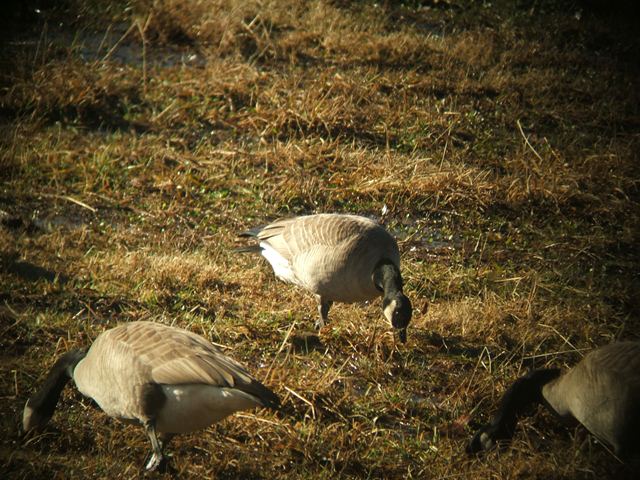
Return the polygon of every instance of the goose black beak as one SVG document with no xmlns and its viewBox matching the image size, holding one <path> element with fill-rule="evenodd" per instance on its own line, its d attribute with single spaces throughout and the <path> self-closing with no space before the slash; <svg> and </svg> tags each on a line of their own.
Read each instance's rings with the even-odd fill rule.
<svg viewBox="0 0 640 480">
<path fill-rule="evenodd" d="M 406 343 L 407 337 L 407 332 L 406 327 L 404 328 L 397 329 L 397 332 L 398 338 L 402 344 Z"/>
</svg>

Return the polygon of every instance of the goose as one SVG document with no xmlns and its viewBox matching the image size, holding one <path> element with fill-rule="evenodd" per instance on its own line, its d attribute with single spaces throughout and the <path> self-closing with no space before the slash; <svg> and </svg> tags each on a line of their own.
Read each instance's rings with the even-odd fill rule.
<svg viewBox="0 0 640 480">
<path fill-rule="evenodd" d="M 328 312 L 333 302 L 351 303 L 369 300 L 381 295 L 384 316 L 398 332 L 399 339 L 404 343 L 406 339 L 406 330 L 411 318 L 412 311 L 411 302 L 403 293 L 403 283 L 400 271 L 400 256 L 397 242 L 389 232 L 376 222 L 361 216 L 342 214 L 317 214 L 277 220 L 273 223 L 243 232 L 238 236 L 257 238 L 258 244 L 236 249 L 236 251 L 261 253 L 271 265 L 277 278 L 285 282 L 296 285 L 314 294 L 317 300 L 319 317 L 315 325 L 320 330 L 328 320 Z"/>
<path fill-rule="evenodd" d="M 180 328 L 144 321 L 138 321 L 121 325 L 100 334 L 87 351 L 75 350 L 62 355 L 51 369 L 39 389 L 26 403 L 23 414 L 23 431 L 28 432 L 42 427 L 51 419 L 63 388 L 72 378 L 80 393 L 93 399 L 106 414 L 123 421 L 141 424 L 145 429 L 153 448 L 145 470 L 164 469 L 167 465 L 162 451 L 173 435 L 201 430 L 237 411 L 260 407 L 279 408 L 279 399 L 273 392 L 251 376 L 242 365 L 221 353 L 216 347 L 202 337 Z"/>
<path fill-rule="evenodd" d="M 627 342 L 611 343 L 587 354 L 578 364 L 563 374 L 556 368 L 536 370 L 517 380 L 506 392 L 501 401 L 498 411 L 489 424 L 479 429 L 467 446 L 467 453 L 474 453 L 492 448 L 498 441 L 510 439 L 514 433 L 518 415 L 529 410 L 532 405 L 542 403 L 559 417 L 568 420 L 576 420 L 597 437 L 610 445 L 620 459 L 640 456 L 640 443 L 635 439 L 640 428 L 640 342 Z"/>
</svg>

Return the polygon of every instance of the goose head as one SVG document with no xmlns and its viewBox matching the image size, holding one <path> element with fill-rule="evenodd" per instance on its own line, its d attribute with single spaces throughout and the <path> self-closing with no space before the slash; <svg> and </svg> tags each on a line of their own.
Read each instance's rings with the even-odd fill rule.
<svg viewBox="0 0 640 480">
<path fill-rule="evenodd" d="M 23 414 L 23 428 L 24 432 L 28 432 L 34 429 L 39 429 L 45 426 L 49 421 L 53 415 L 62 391 L 65 386 L 73 377 L 73 373 L 76 366 L 85 356 L 86 352 L 82 350 L 73 350 L 65 354 L 58 359 L 48 374 L 39 390 L 26 402 Z"/>
<path fill-rule="evenodd" d="M 410 300 L 399 290 L 395 295 L 383 298 L 383 311 L 384 315 L 393 327 L 397 330 L 399 339 L 402 343 L 406 343 L 406 331 L 407 327 L 410 322 L 412 314 L 412 306 Z"/>
</svg>

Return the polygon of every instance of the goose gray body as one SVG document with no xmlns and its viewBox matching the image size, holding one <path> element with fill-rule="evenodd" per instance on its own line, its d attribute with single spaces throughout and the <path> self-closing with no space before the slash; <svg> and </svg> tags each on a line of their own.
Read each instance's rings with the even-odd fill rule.
<svg viewBox="0 0 640 480">
<path fill-rule="evenodd" d="M 532 404 L 542 403 L 561 418 L 577 420 L 593 434 L 613 447 L 619 458 L 640 457 L 640 444 L 635 437 L 640 428 L 640 342 L 617 342 L 597 349 L 589 353 L 575 366 L 563 374 L 557 369 L 537 370 L 516 381 L 504 395 L 498 412 L 489 424 L 478 431 L 468 446 L 468 452 L 490 449 L 498 440 L 510 438 L 513 434 L 518 415 Z"/>
<path fill-rule="evenodd" d="M 553 411 L 562 417 L 576 419 L 592 433 L 612 446 L 618 455 L 627 456 L 631 441 L 635 442 L 635 432 L 640 426 L 640 342 L 619 342 L 602 347 L 586 355 L 581 362 L 561 376 L 543 386 L 542 393 L 544 400 Z"/>
<path fill-rule="evenodd" d="M 106 414 L 121 420 L 137 422 L 145 426 L 155 452 L 149 467 L 156 468 L 162 459 L 162 450 L 156 437 L 156 432 L 168 436 L 200 430 L 237 411 L 263 406 L 277 407 L 279 403 L 277 396 L 254 378 L 240 364 L 223 354 L 213 345 L 202 337 L 182 329 L 151 322 L 132 322 L 104 332 L 98 336 L 85 355 L 74 353 L 68 361 L 63 357 L 53 368 L 40 391 L 28 400 L 23 415 L 23 425 L 25 431 L 44 425 L 52 415 L 59 395 L 67 380 L 72 378 L 80 392 L 94 400 Z"/>
<path fill-rule="evenodd" d="M 259 245 L 239 250 L 260 252 L 268 261 L 279 279 L 303 288 L 315 295 L 318 301 L 320 313 L 319 327 L 327 320 L 328 311 L 332 302 L 352 303 L 368 300 L 383 295 L 386 300 L 384 306 L 386 317 L 398 328 L 405 329 L 411 317 L 411 304 L 402 291 L 402 281 L 400 273 L 400 254 L 396 240 L 378 223 L 362 216 L 335 214 L 318 214 L 277 220 L 268 225 L 245 232 L 240 236 L 252 236 L 258 239 Z"/>
</svg>

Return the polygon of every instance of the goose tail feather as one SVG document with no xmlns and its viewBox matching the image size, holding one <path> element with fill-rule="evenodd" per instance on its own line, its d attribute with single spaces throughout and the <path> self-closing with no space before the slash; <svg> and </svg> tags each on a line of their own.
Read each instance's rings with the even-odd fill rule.
<svg viewBox="0 0 640 480">
<path fill-rule="evenodd" d="M 258 253 L 262 252 L 263 248 L 258 245 L 249 245 L 251 246 L 246 246 L 234 248 L 233 251 L 235 253 Z"/>
<path fill-rule="evenodd" d="M 263 224 L 262 226 L 258 226 L 250 229 L 243 232 L 238 235 L 240 237 L 258 237 L 259 233 L 263 230 L 265 226 Z"/>
</svg>

